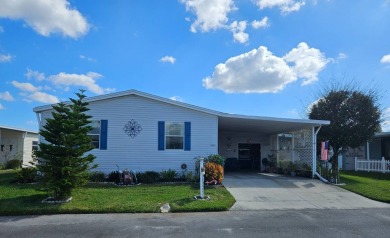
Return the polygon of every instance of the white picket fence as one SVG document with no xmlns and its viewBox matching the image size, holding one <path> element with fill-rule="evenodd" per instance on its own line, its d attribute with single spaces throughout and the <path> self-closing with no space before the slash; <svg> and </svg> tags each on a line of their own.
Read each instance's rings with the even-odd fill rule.
<svg viewBox="0 0 390 238">
<path fill-rule="evenodd" d="M 358 160 L 355 156 L 355 171 L 369 171 L 376 172 L 389 173 L 390 171 L 390 160 L 385 160 L 383 156 L 382 159 L 383 160 Z"/>
</svg>

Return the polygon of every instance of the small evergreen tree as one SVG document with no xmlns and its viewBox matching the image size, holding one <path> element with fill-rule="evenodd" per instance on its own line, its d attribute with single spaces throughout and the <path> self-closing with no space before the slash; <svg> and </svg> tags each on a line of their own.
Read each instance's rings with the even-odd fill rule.
<svg viewBox="0 0 390 238">
<path fill-rule="evenodd" d="M 37 169 L 43 174 L 43 182 L 53 194 L 54 199 L 58 200 L 65 199 L 71 196 L 73 189 L 87 183 L 88 179 L 89 169 L 97 167 L 96 165 L 92 166 L 95 156 L 91 154 L 86 155 L 86 153 L 94 148 L 91 144 L 91 140 L 87 133 L 93 128 L 89 125 L 91 116 L 86 115 L 88 103 L 82 101 L 85 97 L 84 90 L 80 90 L 81 93 L 76 93 L 78 99 L 70 99 L 72 104 L 68 105 L 61 103 L 53 106 L 54 111 L 51 118 L 46 119 L 46 123 L 40 131 L 40 135 L 47 141 L 39 144 L 39 151 L 35 151 L 38 159 Z"/>
</svg>

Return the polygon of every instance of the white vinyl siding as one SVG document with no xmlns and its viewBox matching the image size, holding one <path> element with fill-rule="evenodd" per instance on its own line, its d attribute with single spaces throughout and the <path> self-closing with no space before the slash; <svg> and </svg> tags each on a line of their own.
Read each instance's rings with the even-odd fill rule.
<svg viewBox="0 0 390 238">
<path fill-rule="evenodd" d="M 36 144 L 38 141 L 38 134 L 29 133 L 25 133 L 24 135 L 23 150 L 23 165 L 26 166 L 30 166 L 32 165 L 28 162 L 32 161 L 33 157 L 32 159 L 33 154 L 32 153 L 33 149 L 33 145 L 34 141 Z M 37 145 L 36 146 L 37 148 Z"/>
<path fill-rule="evenodd" d="M 0 128 L 0 147 L 4 144 L 2 152 L 0 148 L 0 163 L 4 163 L 6 160 L 13 159 L 21 159 L 24 166 L 25 165 L 29 165 L 29 162 L 32 161 L 32 145 L 33 141 L 38 141 L 38 134 L 36 133 L 22 131 L 2 128 Z M 12 151 L 11 149 L 12 146 Z"/>
<path fill-rule="evenodd" d="M 189 171 L 194 169 L 194 158 L 198 156 L 205 156 L 218 153 L 218 120 L 217 116 L 181 107 L 135 95 L 126 95 L 128 96 L 119 97 L 97 101 L 90 103 L 88 114 L 92 116 L 91 120 L 107 120 L 108 125 L 107 140 L 107 150 L 93 150 L 90 152 L 96 156 L 95 163 L 99 164 L 97 169 L 108 173 L 117 169 L 116 164 L 122 170 L 126 169 L 140 171 L 152 170 L 159 171 L 173 169 L 181 173 L 181 164 L 186 163 Z M 173 122 L 191 122 L 191 151 L 172 149 L 162 150 L 158 150 L 158 121 Z M 134 138 L 130 137 L 123 129 L 126 123 L 133 119 L 143 128 Z M 42 114 L 42 125 L 51 112 L 45 110 Z"/>
</svg>

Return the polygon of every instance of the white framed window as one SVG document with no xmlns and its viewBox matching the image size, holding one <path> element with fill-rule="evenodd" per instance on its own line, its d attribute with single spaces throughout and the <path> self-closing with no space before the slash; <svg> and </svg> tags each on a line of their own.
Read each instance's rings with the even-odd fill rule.
<svg viewBox="0 0 390 238">
<path fill-rule="evenodd" d="M 166 145 L 165 149 L 170 149 L 183 150 L 184 148 L 184 123 L 170 122 L 166 122 L 165 125 L 165 145 Z"/>
<path fill-rule="evenodd" d="M 32 151 L 38 151 L 38 141 L 32 141 Z"/>
<path fill-rule="evenodd" d="M 88 134 L 88 135 L 91 139 L 91 145 L 95 147 L 93 148 L 99 149 L 100 147 L 100 140 L 101 128 L 101 124 L 100 120 L 94 120 L 88 125 L 92 127 L 92 129 Z"/>
</svg>

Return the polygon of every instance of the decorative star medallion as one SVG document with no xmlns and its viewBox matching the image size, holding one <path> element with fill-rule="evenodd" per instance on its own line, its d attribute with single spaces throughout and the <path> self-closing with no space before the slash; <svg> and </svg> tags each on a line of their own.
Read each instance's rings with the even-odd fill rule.
<svg viewBox="0 0 390 238">
<path fill-rule="evenodd" d="M 135 137 L 142 131 L 142 127 L 133 119 L 132 119 L 126 123 L 123 129 L 125 133 L 133 139 Z"/>
</svg>

